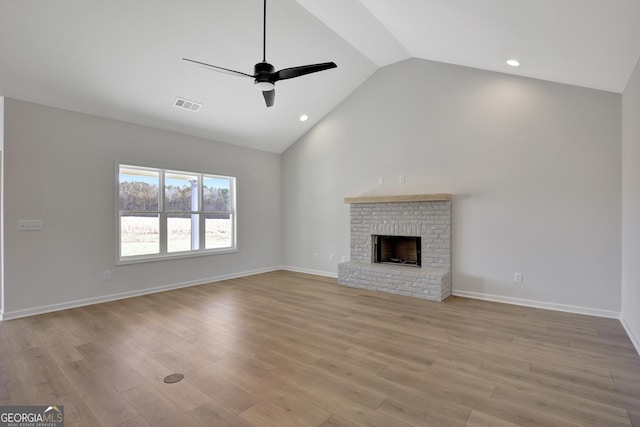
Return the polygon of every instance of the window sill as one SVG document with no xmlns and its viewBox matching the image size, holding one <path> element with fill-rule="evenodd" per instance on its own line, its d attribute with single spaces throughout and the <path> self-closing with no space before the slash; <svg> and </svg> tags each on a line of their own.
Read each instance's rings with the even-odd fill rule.
<svg viewBox="0 0 640 427">
<path fill-rule="evenodd" d="M 174 254 L 138 256 L 134 257 L 128 257 L 125 259 L 118 259 L 115 264 L 116 266 L 153 262 L 192 258 L 225 254 L 239 253 L 238 248 L 226 248 L 224 249 L 212 249 L 204 251 L 192 252 L 183 252 Z"/>
</svg>

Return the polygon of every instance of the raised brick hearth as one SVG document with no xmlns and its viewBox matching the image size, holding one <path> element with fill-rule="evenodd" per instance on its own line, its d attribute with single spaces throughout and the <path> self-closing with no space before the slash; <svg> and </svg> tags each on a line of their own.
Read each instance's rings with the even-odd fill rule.
<svg viewBox="0 0 640 427">
<path fill-rule="evenodd" d="M 351 261 L 339 264 L 338 271 L 339 283 L 346 286 L 380 291 L 440 301 L 450 296 L 452 288 L 451 273 L 451 195 L 445 194 L 435 195 L 403 196 L 345 199 L 346 203 L 351 203 L 350 231 L 351 235 Z M 401 236 L 413 236 L 421 238 L 421 267 L 373 263 L 372 242 L 372 235 Z"/>
</svg>

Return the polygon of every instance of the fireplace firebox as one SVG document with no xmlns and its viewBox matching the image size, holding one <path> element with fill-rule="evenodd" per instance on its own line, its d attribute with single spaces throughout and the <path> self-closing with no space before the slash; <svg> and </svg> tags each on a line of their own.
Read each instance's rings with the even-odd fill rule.
<svg viewBox="0 0 640 427">
<path fill-rule="evenodd" d="M 412 267 L 421 267 L 421 237 L 407 236 L 396 236 L 372 235 L 372 263 L 391 264 Z"/>
</svg>

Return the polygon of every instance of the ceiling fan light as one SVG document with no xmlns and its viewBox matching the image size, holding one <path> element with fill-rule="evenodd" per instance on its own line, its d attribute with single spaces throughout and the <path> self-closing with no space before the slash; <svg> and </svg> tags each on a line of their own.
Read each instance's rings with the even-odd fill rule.
<svg viewBox="0 0 640 427">
<path fill-rule="evenodd" d="M 274 89 L 275 85 L 274 83 L 267 81 L 265 81 L 261 82 L 257 81 L 255 82 L 254 83 L 254 87 L 259 90 L 264 92 L 265 91 L 270 91 Z"/>
</svg>

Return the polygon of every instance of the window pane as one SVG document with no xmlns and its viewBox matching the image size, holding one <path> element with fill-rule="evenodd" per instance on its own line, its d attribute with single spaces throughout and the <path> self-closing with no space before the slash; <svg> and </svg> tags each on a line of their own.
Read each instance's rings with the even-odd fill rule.
<svg viewBox="0 0 640 427">
<path fill-rule="evenodd" d="M 231 179 L 208 176 L 204 176 L 203 181 L 204 187 L 203 191 L 204 205 L 204 211 L 209 212 L 231 212 L 231 201 L 230 197 L 231 189 Z"/>
<path fill-rule="evenodd" d="M 122 164 L 118 166 L 117 175 L 119 189 L 118 216 L 121 231 L 119 246 L 121 260 L 125 262 L 135 262 L 174 256 L 187 256 L 191 253 L 214 249 L 235 249 L 235 178 L 210 174 L 206 175 L 194 172 L 159 169 L 148 167 Z"/>
<path fill-rule="evenodd" d="M 136 214 L 134 215 L 122 214 L 120 218 L 120 227 L 121 233 L 120 237 L 121 247 L 121 257 L 154 254 L 158 254 L 160 249 L 159 240 L 159 215 L 155 214 Z"/>
<path fill-rule="evenodd" d="M 198 241 L 199 237 L 198 229 L 199 225 L 199 215 L 195 214 L 191 215 L 187 214 L 167 214 L 167 252 L 180 252 L 200 249 Z"/>
<path fill-rule="evenodd" d="M 205 219 L 205 248 L 208 249 L 232 247 L 232 218 L 230 214 L 206 214 Z"/>
<path fill-rule="evenodd" d="M 165 210 L 169 212 L 189 212 L 198 210 L 198 177 L 195 175 L 190 175 L 182 173 L 172 172 L 165 173 Z"/>
<path fill-rule="evenodd" d="M 141 169 L 129 168 L 121 165 L 119 173 L 119 211 L 158 211 L 158 206 L 159 196 L 158 192 L 159 186 L 159 172 Z"/>
</svg>

